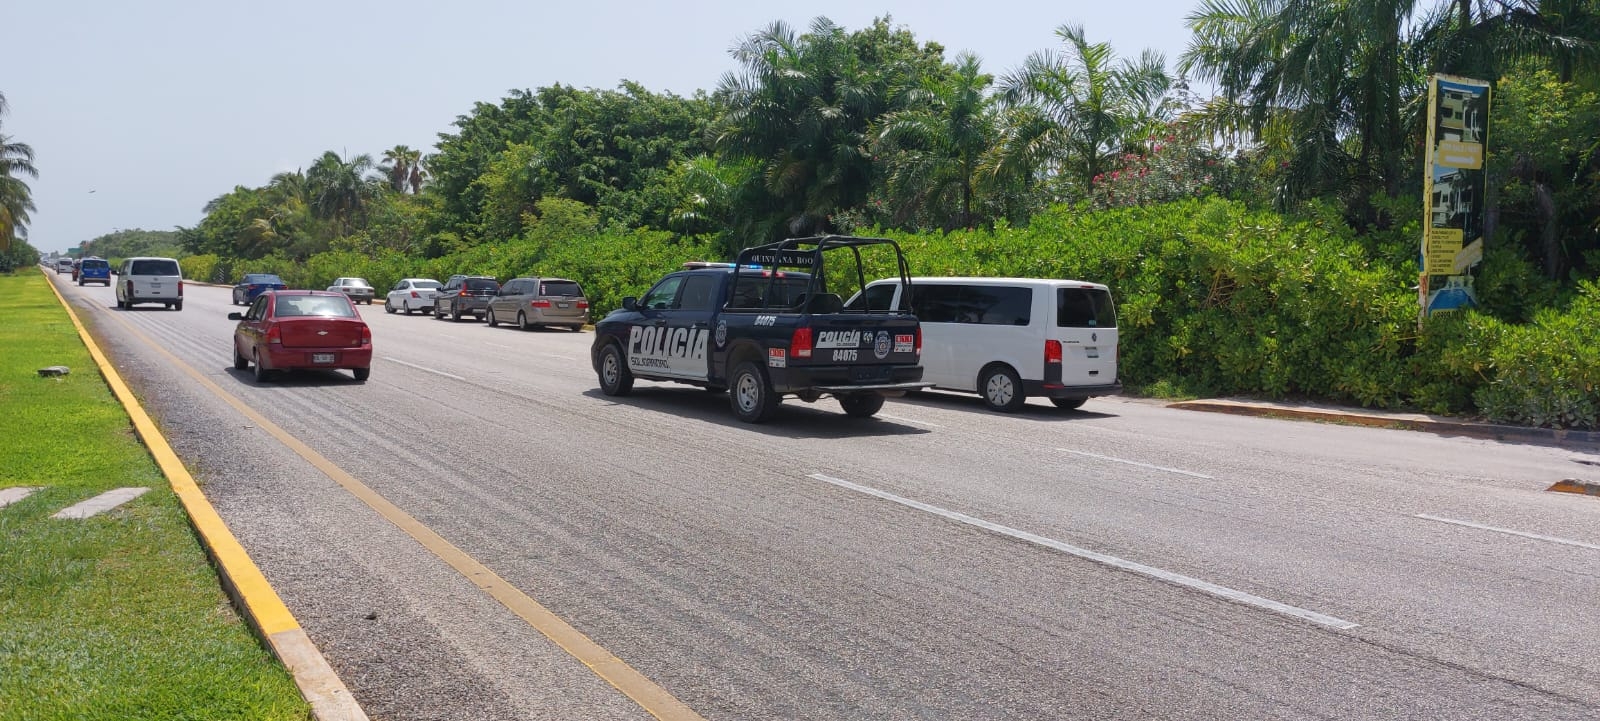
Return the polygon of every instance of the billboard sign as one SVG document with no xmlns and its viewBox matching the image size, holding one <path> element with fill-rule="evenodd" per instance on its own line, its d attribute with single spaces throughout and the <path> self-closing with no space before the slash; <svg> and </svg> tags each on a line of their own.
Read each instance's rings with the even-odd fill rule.
<svg viewBox="0 0 1600 721">
<path fill-rule="evenodd" d="M 1490 96 L 1489 82 L 1444 75 L 1429 77 L 1429 98 L 1424 180 L 1426 211 L 1421 242 L 1419 296 L 1422 317 L 1476 305 L 1472 274 L 1483 258 L 1483 226 L 1486 179 L 1485 164 Z"/>
</svg>

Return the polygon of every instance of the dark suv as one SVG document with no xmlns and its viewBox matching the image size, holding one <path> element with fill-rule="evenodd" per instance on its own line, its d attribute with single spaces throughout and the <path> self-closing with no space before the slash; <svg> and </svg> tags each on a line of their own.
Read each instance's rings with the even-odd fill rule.
<svg viewBox="0 0 1600 721">
<path fill-rule="evenodd" d="M 448 315 L 454 321 L 459 321 L 463 315 L 470 315 L 481 321 L 487 310 L 489 301 L 499 291 L 500 285 L 493 277 L 485 276 L 453 275 L 447 281 L 445 285 L 436 296 L 433 310 L 435 319 L 442 319 Z"/>
</svg>

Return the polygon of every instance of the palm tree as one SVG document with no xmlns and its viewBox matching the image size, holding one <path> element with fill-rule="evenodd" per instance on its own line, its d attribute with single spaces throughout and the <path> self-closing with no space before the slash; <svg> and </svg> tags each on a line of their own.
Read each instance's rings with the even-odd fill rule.
<svg viewBox="0 0 1600 721">
<path fill-rule="evenodd" d="M 1164 69 L 1164 57 L 1148 49 L 1136 60 L 1118 60 L 1109 44 L 1087 42 L 1083 26 L 1063 25 L 1055 33 L 1067 45 L 1065 55 L 1042 50 L 1029 56 L 1021 67 L 1002 78 L 999 97 L 1013 112 L 1008 114 L 1007 128 L 993 164 L 997 172 L 1062 174 L 1086 191 L 1109 166 L 1110 160 L 1130 146 L 1137 144 L 1155 127 L 1167 120 L 1171 113 L 1165 98 L 1171 82 Z"/>
<path fill-rule="evenodd" d="M 11 136 L 0 134 L 0 250 L 10 250 L 12 238 L 25 239 L 31 212 L 36 210 L 31 198 L 31 189 L 19 176 L 38 178 L 38 172 L 34 164 L 35 153 L 27 144 L 12 142 Z M 0 92 L 0 119 L 6 114 L 9 108 L 4 95 Z"/>
<path fill-rule="evenodd" d="M 375 166 L 370 155 L 363 154 L 347 161 L 332 151 L 327 151 L 313 163 L 305 178 L 312 213 L 317 218 L 335 220 L 343 232 L 349 234 L 352 220 L 363 216 L 366 202 L 374 194 L 374 187 L 367 176 Z"/>
<path fill-rule="evenodd" d="M 421 151 L 413 150 L 405 145 L 399 145 L 384 151 L 383 162 L 378 168 L 388 179 L 389 186 L 394 192 L 405 193 L 409 185 L 413 193 L 419 192 L 424 174 L 421 165 L 422 155 Z"/>
<path fill-rule="evenodd" d="M 993 99 L 986 93 L 993 77 L 981 72 L 979 58 L 969 52 L 958 55 L 951 76 L 925 79 L 923 86 L 908 93 L 904 101 L 910 108 L 885 114 L 878 125 L 875 144 L 880 157 L 888 157 L 887 189 L 896 208 L 897 222 L 903 222 L 919 212 L 947 219 L 939 224 L 945 228 L 974 226 L 975 217 L 973 212 L 974 184 L 982 157 L 996 140 L 997 122 Z M 954 214 L 946 212 L 952 205 L 958 209 Z"/>
</svg>

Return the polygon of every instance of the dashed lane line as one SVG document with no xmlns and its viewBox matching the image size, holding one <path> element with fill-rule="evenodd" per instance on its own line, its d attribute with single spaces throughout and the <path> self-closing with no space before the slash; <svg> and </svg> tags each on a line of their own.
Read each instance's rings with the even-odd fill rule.
<svg viewBox="0 0 1600 721">
<path fill-rule="evenodd" d="M 1062 448 L 1056 450 L 1064 452 L 1110 462 L 1114 462 L 1154 470 L 1205 479 L 1214 480 L 1213 476 L 1186 470 L 1155 465 L 1124 459 Z"/>
<path fill-rule="evenodd" d="M 384 356 L 382 359 L 418 370 L 461 381 L 466 381 L 464 377 L 437 370 L 416 364 L 400 360 L 390 357 Z"/>
<path fill-rule="evenodd" d="M 896 495 L 888 492 L 818 473 L 811 473 L 810 478 L 983 529 L 1117 568 L 1200 591 L 1232 601 L 1265 609 L 1340 630 L 1350 630 L 1360 626 L 1356 623 L 1187 576 L 1064 543 L 1059 541 Z"/>
<path fill-rule="evenodd" d="M 113 509 L 144 494 L 150 490 L 146 487 L 124 487 L 110 490 L 91 498 L 63 509 L 52 516 L 52 518 L 78 520 L 88 518 Z"/>
<path fill-rule="evenodd" d="M 1416 518 L 1515 536 L 1536 540 L 1594 550 L 1600 550 L 1600 545 L 1556 537 L 1496 527 L 1458 519 L 1453 519 L 1426 514 L 1413 514 Z"/>
</svg>

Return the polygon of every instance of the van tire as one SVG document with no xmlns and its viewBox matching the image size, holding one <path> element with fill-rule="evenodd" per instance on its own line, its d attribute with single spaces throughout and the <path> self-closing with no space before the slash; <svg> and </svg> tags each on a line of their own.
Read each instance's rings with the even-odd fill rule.
<svg viewBox="0 0 1600 721">
<path fill-rule="evenodd" d="M 782 399 L 774 393 L 764 368 L 753 361 L 744 361 L 737 365 L 730 377 L 729 390 L 730 405 L 736 417 L 745 423 L 761 423 L 770 419 L 776 412 Z"/>
<path fill-rule="evenodd" d="M 172 310 L 181 311 L 183 308 L 183 301 L 180 300 L 175 302 L 172 306 Z"/>
<path fill-rule="evenodd" d="M 1075 410 L 1081 408 L 1088 398 L 1050 398 L 1051 402 L 1058 408 L 1065 410 Z"/>
<path fill-rule="evenodd" d="M 877 414 L 883 406 L 885 401 L 885 397 L 877 393 L 867 392 L 869 393 L 857 393 L 840 396 L 837 399 L 846 415 L 856 418 L 868 418 Z"/>
<path fill-rule="evenodd" d="M 979 378 L 977 390 L 989 408 L 1000 412 L 1013 413 L 1020 411 L 1027 403 L 1019 375 L 1007 365 L 998 363 L 985 368 Z"/>
<path fill-rule="evenodd" d="M 634 379 L 628 367 L 620 346 L 615 343 L 609 343 L 601 352 L 597 372 L 602 392 L 608 396 L 625 396 L 632 392 Z"/>
</svg>

